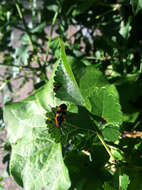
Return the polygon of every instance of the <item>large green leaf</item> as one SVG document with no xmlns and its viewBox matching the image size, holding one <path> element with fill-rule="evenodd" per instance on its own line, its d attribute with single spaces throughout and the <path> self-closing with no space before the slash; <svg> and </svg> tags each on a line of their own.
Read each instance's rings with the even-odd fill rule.
<svg viewBox="0 0 142 190">
<path fill-rule="evenodd" d="M 48 190 L 52 189 L 56 190 L 63 189 L 68 189 L 69 187 L 70 182 L 67 169 L 64 164 L 62 157 L 61 145 L 55 143 L 51 141 L 47 138 L 48 134 L 43 131 L 42 130 L 42 134 L 40 128 L 35 128 L 37 129 L 33 129 L 33 138 L 29 137 L 28 136 L 19 140 L 13 147 L 10 167 L 11 173 L 16 181 L 19 185 L 23 184 L 24 189 L 27 190 L 38 190 L 43 188 L 43 187 Z"/>
<path fill-rule="evenodd" d="M 53 73 L 49 82 L 35 93 L 34 95 L 20 102 L 9 104 L 5 107 L 4 114 L 5 122 L 9 123 L 7 131 L 9 140 L 12 145 L 12 151 L 10 165 L 10 170 L 11 174 L 15 180 L 19 185 L 23 186 L 25 190 L 38 190 L 43 188 L 47 189 L 60 190 L 58 189 L 67 190 L 70 186 L 70 182 L 68 172 L 63 160 L 61 146 L 59 143 L 56 143 L 49 132 L 48 127 L 46 123 L 46 119 L 45 115 L 46 111 L 51 111 L 51 107 L 54 107 L 63 102 L 54 97 L 53 87 L 55 72 L 59 63 L 57 62 L 53 71 Z"/>
</svg>

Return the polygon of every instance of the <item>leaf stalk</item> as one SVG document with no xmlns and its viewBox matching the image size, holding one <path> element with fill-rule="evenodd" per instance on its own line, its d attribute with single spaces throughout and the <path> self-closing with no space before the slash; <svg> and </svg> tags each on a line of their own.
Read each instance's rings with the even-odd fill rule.
<svg viewBox="0 0 142 190">
<path fill-rule="evenodd" d="M 110 156 L 110 158 L 114 163 L 115 159 L 109 148 L 102 137 L 99 133 L 98 130 L 96 133 L 99 139 L 103 145 Z"/>
</svg>

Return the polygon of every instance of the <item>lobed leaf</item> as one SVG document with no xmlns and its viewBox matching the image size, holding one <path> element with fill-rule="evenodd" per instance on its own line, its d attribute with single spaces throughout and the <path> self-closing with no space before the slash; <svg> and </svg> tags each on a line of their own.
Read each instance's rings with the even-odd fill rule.
<svg viewBox="0 0 142 190">
<path fill-rule="evenodd" d="M 61 101 L 54 97 L 53 87 L 55 72 L 58 62 L 55 64 L 55 68 L 52 74 L 51 79 L 48 83 L 38 90 L 35 94 L 20 102 L 9 104 L 5 107 L 4 114 L 5 122 L 9 123 L 7 131 L 9 140 L 12 145 L 12 149 L 10 165 L 10 170 L 11 174 L 17 183 L 21 186 L 26 190 L 38 190 L 43 188 L 57 190 L 61 189 L 65 190 L 70 187 L 70 181 L 67 169 L 63 161 L 61 146 L 59 143 L 56 143 L 50 134 L 46 123 L 46 119 L 45 115 L 46 111 L 50 111 L 52 106 L 53 107 L 58 104 L 61 104 Z"/>
</svg>

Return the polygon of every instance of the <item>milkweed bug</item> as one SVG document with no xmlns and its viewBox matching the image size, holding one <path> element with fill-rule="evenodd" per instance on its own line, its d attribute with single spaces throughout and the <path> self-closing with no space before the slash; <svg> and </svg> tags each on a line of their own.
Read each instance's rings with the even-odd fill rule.
<svg viewBox="0 0 142 190">
<path fill-rule="evenodd" d="M 55 115 L 56 126 L 59 127 L 60 127 L 65 118 L 67 109 L 67 106 L 65 104 L 61 104 L 57 109 L 56 116 Z"/>
</svg>

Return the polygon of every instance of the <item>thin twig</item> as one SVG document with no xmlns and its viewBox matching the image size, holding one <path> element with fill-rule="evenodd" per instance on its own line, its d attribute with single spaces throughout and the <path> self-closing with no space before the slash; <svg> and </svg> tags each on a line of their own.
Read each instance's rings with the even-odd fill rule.
<svg viewBox="0 0 142 190">
<path fill-rule="evenodd" d="M 11 67 L 18 67 L 20 69 L 25 69 L 34 70 L 38 71 L 40 69 L 38 68 L 34 68 L 29 66 L 15 65 L 9 65 L 1 64 L 0 62 L 0 66 Z"/>
<path fill-rule="evenodd" d="M 25 30 L 26 33 L 28 37 L 30 44 L 32 48 L 33 51 L 35 49 L 33 44 L 32 39 L 29 33 L 28 28 L 26 24 L 26 22 L 24 18 L 23 14 L 20 7 L 19 3 L 16 1 L 16 6 L 19 16 L 23 23 Z"/>
<path fill-rule="evenodd" d="M 113 155 L 105 142 L 103 138 L 99 133 L 100 132 L 96 131 L 98 137 L 101 142 L 110 156 L 110 157 L 114 162 L 115 160 L 115 159 Z"/>
</svg>

